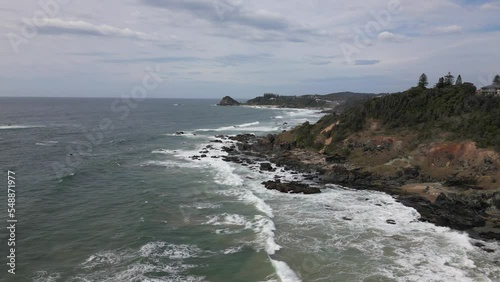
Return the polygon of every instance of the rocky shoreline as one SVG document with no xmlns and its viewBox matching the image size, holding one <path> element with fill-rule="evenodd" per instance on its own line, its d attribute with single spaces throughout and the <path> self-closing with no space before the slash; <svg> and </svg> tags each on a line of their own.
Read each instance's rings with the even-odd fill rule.
<svg viewBox="0 0 500 282">
<path fill-rule="evenodd" d="M 457 181 L 452 185 L 455 190 L 451 191 L 448 186 L 443 186 L 430 177 L 423 175 L 414 169 L 408 168 L 395 177 L 390 177 L 364 172 L 348 163 L 342 156 L 328 156 L 315 152 L 294 148 L 288 145 L 275 144 L 275 135 L 260 137 L 249 134 L 243 134 L 232 137 L 219 136 L 219 141 L 213 140 L 219 143 L 221 138 L 232 140 L 235 144 L 221 148 L 229 154 L 223 157 L 224 161 L 248 165 L 256 160 L 261 161 L 260 171 L 270 171 L 278 169 L 300 175 L 306 180 L 322 186 L 329 184 L 334 184 L 361 190 L 371 190 L 384 192 L 390 194 L 403 204 L 416 209 L 421 215 L 420 220 L 467 232 L 474 238 L 490 240 L 500 240 L 500 215 L 493 212 L 500 209 L 500 191 L 479 191 L 472 193 L 466 191 L 467 183 L 461 183 Z M 263 183 L 267 189 L 272 189 L 287 193 L 302 193 L 306 194 L 321 193 L 320 189 L 298 182 L 283 183 L 278 179 Z M 455 189 L 462 189 L 464 193 L 457 193 Z M 401 189 L 405 185 L 410 185 L 408 189 Z"/>
</svg>

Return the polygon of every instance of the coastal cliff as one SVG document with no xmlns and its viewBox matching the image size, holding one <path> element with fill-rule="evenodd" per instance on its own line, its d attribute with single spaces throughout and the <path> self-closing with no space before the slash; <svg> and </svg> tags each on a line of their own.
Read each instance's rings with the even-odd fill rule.
<svg viewBox="0 0 500 282">
<path fill-rule="evenodd" d="M 323 183 L 337 184 L 353 188 L 383 191 L 398 197 L 401 202 L 418 210 L 423 220 L 469 232 L 480 237 L 500 239 L 500 97 L 476 95 L 473 84 L 466 83 L 439 89 L 413 88 L 407 91 L 370 100 L 349 109 L 340 115 L 328 114 L 315 124 L 306 123 L 289 131 L 285 131 L 280 134 L 257 138 L 243 139 L 238 146 L 240 151 L 263 157 L 280 166 L 303 172 L 319 172 Z"/>
</svg>

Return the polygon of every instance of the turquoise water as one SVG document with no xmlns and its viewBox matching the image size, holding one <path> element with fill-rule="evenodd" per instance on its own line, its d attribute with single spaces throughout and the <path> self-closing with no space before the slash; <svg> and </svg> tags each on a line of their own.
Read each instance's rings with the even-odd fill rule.
<svg viewBox="0 0 500 282">
<path fill-rule="evenodd" d="M 297 176 L 285 172 L 261 173 L 255 168 L 226 163 L 217 157 L 225 154 L 217 149 L 231 142 L 223 139 L 223 144 L 209 142 L 215 135 L 245 133 L 265 134 L 280 131 L 307 120 L 316 121 L 321 115 L 314 111 L 283 109 L 262 109 L 239 107 L 215 107 L 216 100 L 147 100 L 132 108 L 126 117 L 112 109 L 113 99 L 83 99 L 1 98 L 0 103 L 0 166 L 4 175 L 9 168 L 17 174 L 17 267 L 16 276 L 8 275 L 4 262 L 0 281 L 500 281 L 499 251 L 490 254 L 472 246 L 475 241 L 465 234 L 417 221 L 418 213 L 401 205 L 386 194 L 331 186 L 319 195 L 287 195 L 265 189 L 260 183 L 277 175 L 290 180 Z M 199 161 L 189 158 L 200 153 L 208 145 L 212 145 L 207 157 Z M 0 249 L 3 258 L 7 252 L 6 233 L 2 231 Z M 484 242 L 488 247 L 498 250 L 498 243 Z M 1 193 L 0 203 L 6 206 L 6 193 Z M 386 219 L 394 219 L 397 225 L 387 225 Z M 6 212 L 2 212 L 0 220 L 6 222 Z M 102 126 L 105 119 L 113 128 Z"/>
</svg>

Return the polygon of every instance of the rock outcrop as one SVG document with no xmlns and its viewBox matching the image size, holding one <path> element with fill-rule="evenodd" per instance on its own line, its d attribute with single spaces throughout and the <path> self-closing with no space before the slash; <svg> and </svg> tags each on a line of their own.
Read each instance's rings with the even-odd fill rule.
<svg viewBox="0 0 500 282">
<path fill-rule="evenodd" d="M 232 139 L 238 140 L 236 148 L 231 154 L 243 154 L 264 160 L 261 172 L 270 168 L 310 174 L 317 173 L 319 184 L 336 184 L 362 190 L 366 189 L 385 192 L 394 196 L 404 205 L 415 208 L 421 215 L 420 220 L 469 232 L 474 237 L 500 240 L 500 191 L 496 189 L 487 189 L 467 178 L 454 177 L 447 181 L 448 178 L 430 174 L 424 165 L 416 166 L 413 162 L 429 154 L 428 146 L 420 146 L 418 153 L 407 154 L 405 159 L 384 156 L 393 147 L 385 144 L 383 152 L 377 149 L 365 151 L 368 146 L 363 138 L 357 138 L 361 144 L 350 156 L 329 155 L 309 149 L 296 148 L 293 144 L 285 145 L 279 135 L 258 137 L 250 135 L 240 135 Z M 468 146 L 465 155 L 475 157 L 469 161 L 470 168 L 460 167 L 460 169 L 473 174 L 478 168 L 480 172 L 490 173 L 498 168 L 497 155 L 488 150 Z M 282 182 L 276 180 L 263 183 L 266 188 L 286 193 L 302 193 L 306 194 L 319 193 L 322 191 L 299 182 Z M 370 163 L 360 167 L 359 160 L 353 163 L 353 158 L 358 155 Z M 451 169 L 455 158 L 463 154 L 449 154 L 448 159 Z M 396 150 L 405 149 L 405 144 L 400 144 L 398 140 Z M 433 157 L 434 168 L 438 167 L 438 158 Z M 370 145 L 374 148 L 380 148 L 373 139 Z M 379 169 L 367 169 L 371 165 Z M 395 224 L 395 221 L 388 221 L 387 224 Z M 468 142 L 459 142 L 456 144 L 468 144 Z M 434 144 L 431 149 L 440 145 Z"/>
<path fill-rule="evenodd" d="M 229 96 L 225 96 L 220 102 L 218 105 L 221 106 L 239 106 L 240 104 L 240 103 Z"/>
<path fill-rule="evenodd" d="M 322 192 L 319 188 L 315 188 L 310 186 L 309 185 L 297 182 L 283 183 L 279 180 L 274 180 L 276 181 L 269 181 L 261 183 L 268 189 L 271 190 L 276 190 L 283 193 L 300 194 L 317 194 Z"/>
</svg>

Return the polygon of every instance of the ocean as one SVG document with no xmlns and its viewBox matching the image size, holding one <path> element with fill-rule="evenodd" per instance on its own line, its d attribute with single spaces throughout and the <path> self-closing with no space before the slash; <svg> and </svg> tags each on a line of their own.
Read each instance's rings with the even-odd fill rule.
<svg viewBox="0 0 500 282">
<path fill-rule="evenodd" d="M 256 167 L 224 162 L 220 157 L 226 154 L 219 149 L 231 143 L 213 136 L 252 133 L 260 135 L 279 132 L 306 121 L 315 122 L 323 115 L 313 110 L 236 107 L 218 107 L 215 100 L 148 99 L 138 103 L 105 99 L 54 98 L 0 98 L 0 166 L 4 183 L 0 197 L 0 227 L 1 281 L 236 281 L 500 281 L 500 249 L 497 242 L 480 242 L 464 233 L 418 221 L 419 214 L 413 209 L 404 206 L 387 194 L 330 185 L 317 195 L 291 195 L 265 189 L 261 183 L 278 175 L 291 180 L 302 176 L 281 171 L 260 173 Z M 7 173 L 11 169 L 16 175 L 16 275 L 7 273 Z M 495 252 L 489 253 L 475 246 L 479 242 Z M 193 161 L 191 155 L 208 155 Z M 397 224 L 387 224 L 389 218 Z"/>
</svg>

